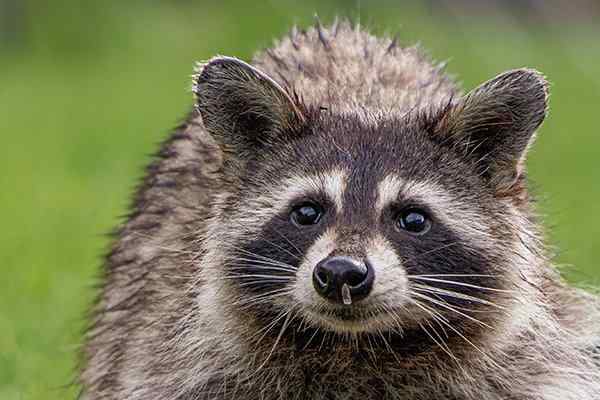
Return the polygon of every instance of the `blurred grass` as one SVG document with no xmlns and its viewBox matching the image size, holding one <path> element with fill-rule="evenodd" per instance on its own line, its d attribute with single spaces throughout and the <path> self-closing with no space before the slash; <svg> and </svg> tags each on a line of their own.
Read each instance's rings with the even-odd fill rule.
<svg viewBox="0 0 600 400">
<path fill-rule="evenodd" d="M 437 60 L 450 59 L 449 71 L 458 75 L 468 89 L 506 69 L 527 65 L 542 70 L 552 82 L 551 112 L 530 159 L 530 172 L 542 195 L 541 208 L 552 231 L 551 237 L 561 250 L 559 262 L 576 265 L 566 271 L 573 282 L 598 283 L 600 273 L 593 260 L 600 260 L 600 162 L 600 139 L 595 112 L 600 102 L 600 28 L 535 24 L 529 25 L 505 12 L 490 18 L 461 15 L 457 12 L 379 2 L 348 6 L 343 2 L 297 4 L 289 1 L 258 4 L 234 1 L 222 6 L 181 0 L 173 3 L 163 1 L 118 3 L 73 2 L 63 6 L 29 2 L 26 47 L 0 53 L 0 199 L 0 266 L 0 399 L 73 399 L 77 387 L 66 387 L 74 376 L 76 353 L 84 323 L 84 313 L 93 296 L 93 286 L 108 239 L 102 234 L 109 231 L 125 211 L 131 190 L 157 144 L 191 107 L 189 85 L 193 62 L 220 53 L 248 59 L 255 50 L 268 46 L 294 23 L 309 24 L 315 11 L 327 22 L 336 14 L 357 18 L 377 33 L 397 33 L 404 45 L 420 41 Z"/>
</svg>

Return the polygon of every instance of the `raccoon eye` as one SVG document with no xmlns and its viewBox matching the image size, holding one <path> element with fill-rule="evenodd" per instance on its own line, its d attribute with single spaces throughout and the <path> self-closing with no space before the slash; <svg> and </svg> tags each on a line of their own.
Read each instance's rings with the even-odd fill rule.
<svg viewBox="0 0 600 400">
<path fill-rule="evenodd" d="M 411 207 L 403 210 L 397 215 L 396 219 L 396 223 L 399 228 L 409 233 L 416 235 L 421 235 L 427 233 L 431 226 L 431 222 L 427 215 L 423 210 L 416 208 Z"/>
<path fill-rule="evenodd" d="M 290 214 L 290 218 L 295 225 L 302 226 L 313 225 L 318 223 L 323 213 L 321 206 L 314 203 L 306 202 L 298 205 L 293 208 Z"/>
</svg>

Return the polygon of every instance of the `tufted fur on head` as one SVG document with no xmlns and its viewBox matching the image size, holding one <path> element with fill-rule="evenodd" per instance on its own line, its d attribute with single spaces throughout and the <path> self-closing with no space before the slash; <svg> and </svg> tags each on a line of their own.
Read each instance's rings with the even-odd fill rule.
<svg viewBox="0 0 600 400">
<path fill-rule="evenodd" d="M 251 64 L 231 57 L 216 57 L 199 66 L 194 81 L 195 106 L 189 117 L 164 144 L 135 197 L 132 213 L 118 231 L 105 265 L 102 288 L 86 338 L 81 376 L 82 399 L 183 400 L 220 399 L 376 400 L 591 400 L 600 398 L 600 303 L 595 295 L 566 286 L 550 260 L 528 188 L 523 163 L 547 110 L 547 82 L 540 73 L 529 69 L 509 70 L 465 95 L 439 65 L 432 63 L 419 48 L 401 48 L 396 40 L 375 37 L 359 27 L 341 21 L 327 28 L 318 24 L 306 31 L 292 30 L 290 36 L 256 56 Z M 370 289 L 359 297 L 352 282 L 335 298 L 318 291 L 317 266 L 336 256 L 353 262 L 374 276 Z M 422 217 L 418 232 L 406 227 Z M 306 213 L 309 223 L 298 223 L 298 212 Z"/>
</svg>

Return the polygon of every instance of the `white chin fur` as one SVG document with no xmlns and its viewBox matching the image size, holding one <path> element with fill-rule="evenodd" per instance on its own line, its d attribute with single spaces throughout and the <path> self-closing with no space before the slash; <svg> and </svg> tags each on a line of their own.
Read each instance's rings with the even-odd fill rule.
<svg viewBox="0 0 600 400">
<path fill-rule="evenodd" d="M 352 320 L 343 320 L 332 315 L 322 312 L 317 312 L 309 309 L 304 311 L 305 317 L 307 321 L 310 325 L 340 334 L 354 335 L 364 333 L 374 333 L 392 330 L 400 332 L 401 328 L 396 320 L 395 322 L 391 317 L 383 313 L 370 317 L 358 317 Z"/>
</svg>

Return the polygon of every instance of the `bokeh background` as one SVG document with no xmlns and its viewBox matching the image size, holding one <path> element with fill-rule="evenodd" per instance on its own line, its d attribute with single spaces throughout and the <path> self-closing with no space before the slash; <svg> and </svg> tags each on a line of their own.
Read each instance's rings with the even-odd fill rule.
<svg viewBox="0 0 600 400">
<path fill-rule="evenodd" d="M 421 43 L 436 60 L 449 60 L 449 72 L 457 74 L 468 89 L 506 69 L 523 66 L 536 67 L 552 80 L 551 112 L 529 161 L 530 171 L 560 264 L 569 280 L 578 285 L 600 284 L 600 141 L 600 7 L 596 1 L 522 1 L 433 0 L 417 2 L 379 1 L 231 1 L 207 2 L 186 0 L 110 0 L 96 1 L 0 0 L 0 399 L 74 399 L 78 387 L 72 383 L 87 307 L 92 299 L 103 252 L 110 242 L 106 234 L 126 211 L 129 196 L 157 144 L 191 107 L 190 78 L 194 62 L 218 54 L 234 55 L 246 59 L 296 24 L 311 25 L 316 12 L 325 23 L 335 15 L 346 16 L 380 34 L 397 34 L 403 44 Z"/>
</svg>

